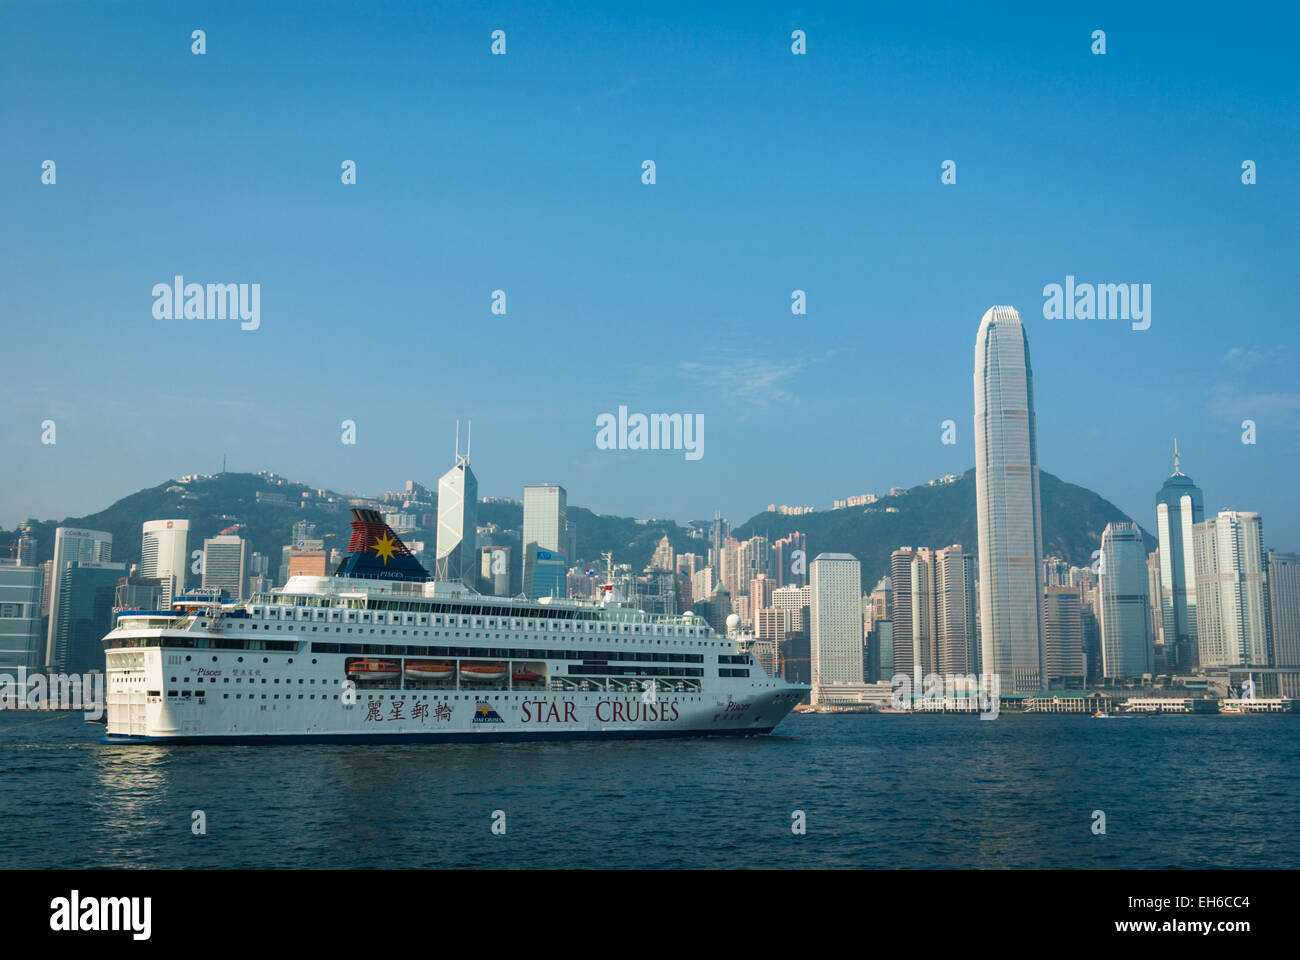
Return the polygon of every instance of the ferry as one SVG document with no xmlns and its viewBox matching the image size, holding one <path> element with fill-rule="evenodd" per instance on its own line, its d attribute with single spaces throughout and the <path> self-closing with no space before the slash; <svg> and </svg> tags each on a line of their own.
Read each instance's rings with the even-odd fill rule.
<svg viewBox="0 0 1300 960">
<path fill-rule="evenodd" d="M 505 598 L 479 595 L 462 584 L 434 580 L 374 510 L 353 509 L 349 549 L 333 576 L 292 576 L 284 587 L 236 604 L 196 595 L 179 596 L 170 611 L 121 611 L 104 641 L 107 662 L 105 743 L 217 743 L 221 744 L 471 742 L 769 735 L 810 689 L 769 676 L 750 651 L 751 638 L 719 636 L 699 615 L 651 616 L 618 597 L 605 583 L 598 600 Z"/>
</svg>

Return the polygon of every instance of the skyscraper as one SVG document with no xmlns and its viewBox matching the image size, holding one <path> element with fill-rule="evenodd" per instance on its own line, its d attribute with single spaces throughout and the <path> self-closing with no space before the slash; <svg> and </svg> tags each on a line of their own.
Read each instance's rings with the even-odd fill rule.
<svg viewBox="0 0 1300 960">
<path fill-rule="evenodd" d="M 778 587 L 787 585 L 802 586 L 807 585 L 807 575 L 806 534 L 796 531 L 772 543 L 773 574 Z"/>
<path fill-rule="evenodd" d="M 201 586 L 205 588 L 219 588 L 225 590 L 231 599 L 241 599 L 244 595 L 246 571 L 246 542 L 237 535 L 219 535 L 204 540 Z"/>
<path fill-rule="evenodd" d="M 1148 599 L 1148 622 L 1154 648 L 1153 671 L 1160 672 L 1171 666 L 1176 666 L 1176 651 L 1172 645 L 1167 651 L 1164 638 L 1164 628 L 1161 601 L 1160 552 L 1158 548 L 1147 555 Z"/>
<path fill-rule="evenodd" d="M 811 663 L 813 679 L 811 702 L 816 704 L 829 692 L 827 688 L 843 684 L 861 685 L 863 681 L 863 641 L 861 599 L 861 570 L 859 561 L 851 555 L 840 553 L 820 553 L 810 566 Z"/>
<path fill-rule="evenodd" d="M 486 545 L 480 548 L 480 578 L 484 588 L 492 595 L 505 597 L 510 595 L 511 562 L 511 545 Z"/>
<path fill-rule="evenodd" d="M 934 586 L 934 554 L 927 548 L 915 549 L 907 545 L 892 552 L 890 579 L 894 594 L 893 619 L 893 662 L 896 673 L 908 675 L 914 691 L 920 691 L 924 676 L 936 672 L 937 665 L 934 653 L 935 625 Z"/>
<path fill-rule="evenodd" d="M 16 559 L 0 558 L 0 673 L 16 677 L 18 668 L 24 667 L 31 671 L 40 670 L 44 649 L 40 628 L 44 570 L 41 566 L 27 565 Z"/>
<path fill-rule="evenodd" d="M 1107 524 L 1101 539 L 1100 588 L 1100 616 L 1102 663 L 1102 675 L 1109 679 L 1133 679 L 1152 671 L 1153 642 L 1150 630 L 1147 558 L 1141 532 L 1137 525 L 1129 522 Z"/>
<path fill-rule="evenodd" d="M 935 584 L 938 670 L 944 675 L 953 676 L 977 673 L 979 666 L 975 596 L 974 557 L 958 544 L 941 549 L 936 553 Z"/>
<path fill-rule="evenodd" d="M 651 559 L 650 568 L 657 571 L 670 571 L 674 570 L 675 554 L 669 538 L 666 533 L 657 544 Z"/>
<path fill-rule="evenodd" d="M 1197 647 L 1201 667 L 1246 666 L 1267 666 L 1269 662 L 1269 637 L 1262 526 L 1259 513 L 1223 510 L 1218 515 L 1193 526 L 1193 546 L 1195 570 Z"/>
<path fill-rule="evenodd" d="M 979 551 L 982 672 L 998 675 L 1003 692 L 1035 692 L 1046 688 L 1042 621 L 1042 547 L 1041 510 L 1032 373 L 1028 343 L 1018 313 L 1012 307 L 996 306 L 984 313 L 977 336 L 974 373 L 977 524 Z"/>
<path fill-rule="evenodd" d="M 124 576 L 119 578 L 116 585 L 113 603 L 114 611 L 130 610 L 137 611 L 153 611 L 164 609 L 161 601 L 163 585 L 157 578 L 137 576 Z"/>
<path fill-rule="evenodd" d="M 1300 555 L 1270 551 L 1268 555 L 1267 578 L 1273 651 L 1273 667 L 1300 667 Z"/>
<path fill-rule="evenodd" d="M 1084 627 L 1081 606 L 1080 587 L 1048 586 L 1045 590 L 1044 615 L 1044 640 L 1046 664 L 1049 680 L 1076 681 L 1081 683 L 1085 680 Z"/>
<path fill-rule="evenodd" d="M 102 640 L 112 627 L 112 610 L 118 581 L 127 571 L 124 563 L 74 560 L 63 567 L 59 595 L 58 617 L 54 624 L 54 641 L 48 663 L 49 672 L 83 673 L 93 670 L 104 671 L 106 662 Z"/>
<path fill-rule="evenodd" d="M 920 690 L 924 677 L 931 674 L 951 676 L 964 675 L 977 671 L 979 659 L 976 641 L 974 558 L 958 544 L 940 549 L 902 547 L 891 554 L 892 634 L 893 649 L 891 659 L 896 672 L 909 675 L 914 690 Z"/>
<path fill-rule="evenodd" d="M 26 527 L 13 545 L 14 556 L 18 565 L 26 567 L 36 566 L 36 558 L 38 543 L 37 539 L 26 531 L 32 528 Z"/>
<path fill-rule="evenodd" d="M 716 579 L 721 580 L 722 574 L 722 553 L 724 545 L 730 534 L 730 522 L 720 517 L 719 513 L 715 510 L 715 516 L 710 529 L 710 555 L 707 563 L 715 568 Z"/>
<path fill-rule="evenodd" d="M 564 563 L 568 540 L 567 529 L 567 491 L 560 485 L 534 485 L 525 487 L 523 509 L 523 590 L 528 597 L 551 596 L 565 596 L 567 589 L 564 574 Z M 545 585 L 537 581 L 539 563 L 547 563 Z"/>
<path fill-rule="evenodd" d="M 1174 472 L 1165 482 L 1157 495 L 1157 529 L 1161 585 L 1160 600 L 1166 657 L 1170 666 L 1185 669 L 1197 665 L 1197 607 L 1195 561 L 1192 545 L 1192 528 L 1204 520 L 1203 492 L 1180 469 L 1180 457 L 1175 440 L 1174 453 Z"/>
<path fill-rule="evenodd" d="M 187 563 L 187 542 L 189 523 L 188 519 L 150 520 L 143 524 L 140 576 L 160 580 L 161 586 L 160 609 L 170 610 L 173 597 L 184 592 Z"/>
<path fill-rule="evenodd" d="M 479 566 L 481 559 L 476 550 L 476 539 L 478 492 L 477 481 L 469 465 L 469 453 L 459 455 L 458 440 L 455 462 L 451 469 L 440 478 L 438 486 L 436 554 L 434 576 L 439 581 L 459 581 L 470 587 L 476 586 Z"/>
<path fill-rule="evenodd" d="M 776 581 L 772 578 L 760 573 L 751 580 L 749 594 L 751 615 L 756 617 L 757 611 L 771 608 L 773 591 L 776 587 Z"/>
<path fill-rule="evenodd" d="M 45 654 L 45 665 L 50 666 L 57 665 L 59 661 L 54 658 L 61 613 L 63 574 L 72 562 L 110 562 L 112 550 L 112 534 L 102 531 L 60 527 L 56 529 L 54 552 L 50 568 L 47 574 L 50 594 L 49 611 L 49 621 Z"/>
</svg>

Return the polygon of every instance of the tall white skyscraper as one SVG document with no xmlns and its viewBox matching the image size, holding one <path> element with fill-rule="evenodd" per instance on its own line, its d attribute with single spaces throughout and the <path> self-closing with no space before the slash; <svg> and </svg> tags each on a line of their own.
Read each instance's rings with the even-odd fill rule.
<svg viewBox="0 0 1300 960">
<path fill-rule="evenodd" d="M 811 702 L 816 704 L 836 685 L 850 684 L 860 686 L 863 682 L 863 645 L 860 562 L 852 555 L 840 553 L 823 553 L 810 564 L 811 601 L 810 605 L 811 627 L 810 633 L 812 680 Z"/>
<path fill-rule="evenodd" d="M 976 473 L 982 673 L 998 675 L 1002 692 L 1036 692 L 1046 688 L 1047 677 L 1044 660 L 1041 508 L 1032 373 L 1028 344 L 1019 315 L 1012 307 L 994 306 L 983 315 L 977 336 L 974 375 Z"/>
<path fill-rule="evenodd" d="M 1192 528 L 1196 579 L 1197 643 L 1201 667 L 1244 666 L 1268 666 L 1270 648 L 1261 517 L 1258 513 L 1225 510 Z"/>
<path fill-rule="evenodd" d="M 471 587 L 476 586 L 480 557 L 476 549 L 476 537 L 478 492 L 477 481 L 469 465 L 469 451 L 463 457 L 459 453 L 457 435 L 457 449 L 454 466 L 439 479 L 437 506 L 437 537 L 434 577 L 442 581 L 459 581 Z"/>
<path fill-rule="evenodd" d="M 1180 469 L 1180 459 L 1175 441 L 1174 472 L 1165 482 L 1157 495 L 1157 529 L 1160 570 L 1160 606 L 1168 666 L 1187 669 L 1196 664 L 1197 636 L 1197 609 L 1194 552 L 1192 548 L 1192 532 L 1194 525 L 1204 521 L 1203 492 Z"/>
<path fill-rule="evenodd" d="M 1268 555 L 1267 584 L 1269 597 L 1273 652 L 1273 667 L 1300 667 L 1300 555 L 1270 551 Z"/>
<path fill-rule="evenodd" d="M 187 543 L 189 524 L 187 519 L 146 521 L 143 526 L 140 576 L 160 579 L 162 589 L 160 605 L 163 610 L 170 610 L 173 597 L 184 592 L 187 563 Z"/>
<path fill-rule="evenodd" d="M 72 562 L 98 563 L 111 561 L 112 545 L 112 534 L 102 531 L 60 527 L 56 531 L 54 552 L 49 573 L 50 607 L 45 654 L 45 665 L 55 664 L 56 647 L 61 612 L 63 573 Z"/>
<path fill-rule="evenodd" d="M 237 535 L 221 535 L 204 540 L 203 570 L 201 584 L 205 588 L 220 588 L 225 590 L 231 599 L 240 599 L 244 596 L 246 571 L 246 542 Z"/>
<path fill-rule="evenodd" d="M 556 581 L 555 571 L 548 568 L 565 556 L 568 546 L 567 513 L 567 491 L 560 485 L 532 485 L 524 488 L 522 543 L 524 548 L 523 565 L 523 590 L 529 598 L 546 595 L 564 596 L 567 591 L 564 584 Z M 547 564 L 545 584 L 537 580 L 538 562 Z"/>
<path fill-rule="evenodd" d="M 1150 629 L 1147 556 L 1140 529 L 1133 522 L 1109 523 L 1102 533 L 1100 573 L 1100 620 L 1103 676 L 1112 679 L 1133 679 L 1152 671 L 1153 640 Z"/>
</svg>

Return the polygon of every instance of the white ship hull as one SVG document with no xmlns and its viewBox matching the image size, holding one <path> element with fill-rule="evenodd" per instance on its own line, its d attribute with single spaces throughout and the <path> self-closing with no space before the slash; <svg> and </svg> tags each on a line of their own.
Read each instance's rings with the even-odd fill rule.
<svg viewBox="0 0 1300 960">
<path fill-rule="evenodd" d="M 649 738 L 720 735 L 747 736 L 770 733 L 799 701 L 802 690 L 771 680 L 758 689 L 686 693 L 658 692 L 649 700 L 645 693 L 526 691 L 356 690 L 352 704 L 345 701 L 352 693 L 333 694 L 285 692 L 251 695 L 256 699 L 228 699 L 227 667 L 204 668 L 204 696 L 196 696 L 198 676 L 188 675 L 176 697 L 149 696 L 147 689 L 120 690 L 108 697 L 106 742 L 203 742 L 232 744 L 311 741 L 367 743 Z M 266 664 L 262 676 L 273 681 L 277 670 Z"/>
</svg>

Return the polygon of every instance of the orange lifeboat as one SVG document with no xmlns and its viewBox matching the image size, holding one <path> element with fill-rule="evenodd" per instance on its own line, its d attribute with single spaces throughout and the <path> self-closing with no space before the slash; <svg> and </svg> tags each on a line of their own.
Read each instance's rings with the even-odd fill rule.
<svg viewBox="0 0 1300 960">
<path fill-rule="evenodd" d="M 460 668 L 462 680 L 487 682 L 503 680 L 506 675 L 507 669 L 504 663 L 480 662 L 471 663 L 462 662 Z"/>
<path fill-rule="evenodd" d="M 401 671 L 397 661 L 368 658 L 362 658 L 347 662 L 346 671 L 349 678 L 355 680 L 379 680 L 396 679 Z"/>
<path fill-rule="evenodd" d="M 436 680 L 444 680 L 450 678 L 455 672 L 454 664 L 438 661 L 406 660 L 404 670 L 406 679 L 419 681 Z"/>
<path fill-rule="evenodd" d="M 527 669 L 517 669 L 512 674 L 512 679 L 514 683 L 539 683 L 543 682 L 545 678 L 543 674 Z"/>
</svg>

